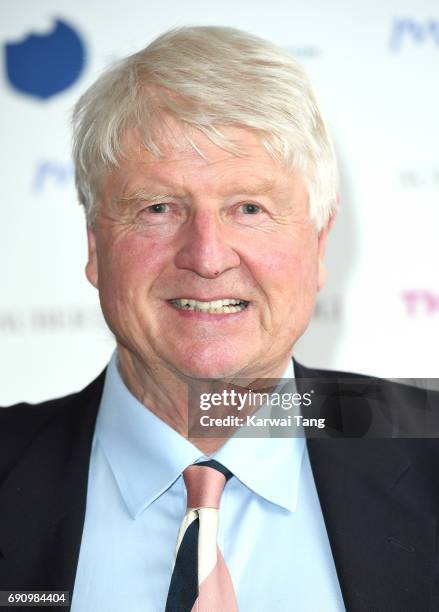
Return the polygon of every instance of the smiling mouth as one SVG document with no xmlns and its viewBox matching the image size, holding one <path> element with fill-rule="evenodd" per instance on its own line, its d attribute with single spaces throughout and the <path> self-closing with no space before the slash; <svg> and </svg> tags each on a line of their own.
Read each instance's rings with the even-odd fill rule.
<svg viewBox="0 0 439 612">
<path fill-rule="evenodd" d="M 169 302 L 178 309 L 186 311 L 193 311 L 211 314 L 233 314 L 243 311 L 249 305 L 248 301 L 243 300 L 236 298 L 230 298 L 208 301 L 200 301 L 188 298 L 180 298 L 169 300 Z"/>
</svg>

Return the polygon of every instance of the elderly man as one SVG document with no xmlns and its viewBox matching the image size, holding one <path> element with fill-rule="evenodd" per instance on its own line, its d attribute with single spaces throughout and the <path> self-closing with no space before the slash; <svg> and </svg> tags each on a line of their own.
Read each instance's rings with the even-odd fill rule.
<svg viewBox="0 0 439 612">
<path fill-rule="evenodd" d="M 320 440 L 294 436 L 241 438 L 233 427 L 228 438 L 192 435 L 188 396 L 195 391 L 213 389 L 216 382 L 275 381 L 319 376 L 291 361 L 295 344 L 309 323 L 317 293 L 325 281 L 324 251 L 337 203 L 336 163 L 330 139 L 308 80 L 297 62 L 285 51 L 257 37 L 230 28 L 194 27 L 170 31 L 101 76 L 79 101 L 74 112 L 76 178 L 79 196 L 87 217 L 88 245 L 87 279 L 98 289 L 104 317 L 118 345 L 106 371 L 82 392 L 37 406 L 21 405 L 1 411 L 0 452 L 0 589 L 68 591 L 74 612 L 160 612 L 304 611 L 429 611 L 438 594 L 433 582 L 435 534 L 434 503 L 438 499 L 427 468 L 434 449 L 400 440 Z M 335 381 L 335 373 L 319 374 Z"/>
</svg>

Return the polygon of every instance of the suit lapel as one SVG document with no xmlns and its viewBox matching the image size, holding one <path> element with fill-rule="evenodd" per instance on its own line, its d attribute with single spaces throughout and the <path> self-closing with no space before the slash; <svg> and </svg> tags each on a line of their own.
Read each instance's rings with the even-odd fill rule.
<svg viewBox="0 0 439 612">
<path fill-rule="evenodd" d="M 26 450 L 5 477 L 0 490 L 0 583 L 11 589 L 66 590 L 72 594 L 85 514 L 88 471 L 95 422 L 104 378 L 103 374 L 81 393 L 28 410 L 41 411 L 41 423 L 30 439 Z"/>
<path fill-rule="evenodd" d="M 431 607 L 433 562 L 435 554 L 436 517 L 431 510 L 437 500 L 432 490 L 432 483 L 418 472 L 416 462 L 426 451 L 425 440 L 340 438 L 329 439 L 308 439 L 307 444 L 312 468 L 347 612 L 383 611 L 388 612 L 424 612 L 438 608 Z M 315 377 L 316 373 L 295 363 L 297 379 Z M 335 392 L 329 408 L 335 423 L 341 412 Z M 327 379 L 335 374 L 326 372 L 319 374 Z"/>
<path fill-rule="evenodd" d="M 425 496 L 425 491 L 419 490 L 413 468 L 407 460 L 399 456 L 398 440 L 315 440 L 307 440 L 311 463 L 346 606 L 349 612 L 377 610 L 392 612 L 429 610 L 436 523 L 435 517 L 427 511 L 419 495 Z"/>
</svg>

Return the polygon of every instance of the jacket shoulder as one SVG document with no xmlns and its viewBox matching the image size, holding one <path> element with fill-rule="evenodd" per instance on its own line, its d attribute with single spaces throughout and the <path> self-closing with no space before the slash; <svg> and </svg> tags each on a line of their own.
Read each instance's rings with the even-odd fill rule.
<svg viewBox="0 0 439 612">
<path fill-rule="evenodd" d="M 36 437 L 43 431 L 53 426 L 54 432 L 68 429 L 75 430 L 89 415 L 92 419 L 100 401 L 105 375 L 105 369 L 100 375 L 81 391 L 39 403 L 33 404 L 25 402 L 6 407 L 0 407 L 0 478 L 14 464 Z"/>
<path fill-rule="evenodd" d="M 346 379 L 363 381 L 370 380 L 380 380 L 379 378 L 369 375 L 350 372 L 307 367 L 300 363 L 294 360 L 294 365 L 295 373 L 298 378 L 318 378 L 331 380 L 332 379 Z"/>
</svg>

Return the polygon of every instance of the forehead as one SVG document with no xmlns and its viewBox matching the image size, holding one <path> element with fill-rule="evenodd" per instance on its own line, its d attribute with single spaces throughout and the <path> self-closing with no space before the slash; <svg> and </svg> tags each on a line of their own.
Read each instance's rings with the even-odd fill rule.
<svg viewBox="0 0 439 612">
<path fill-rule="evenodd" d="M 238 155 L 215 144 L 199 130 L 191 128 L 186 129 L 174 122 L 167 124 L 166 130 L 161 129 L 157 142 L 161 155 L 157 156 L 148 151 L 143 143 L 137 130 L 128 130 L 122 142 L 123 155 L 118 168 L 111 172 L 104 183 L 107 188 L 135 188 L 147 183 L 159 187 L 171 188 L 175 191 L 186 190 L 195 185 L 200 187 L 251 192 L 269 191 L 283 188 L 291 179 L 293 174 L 271 157 L 257 135 L 250 130 L 236 127 L 221 127 L 221 133 L 239 151 Z"/>
</svg>

